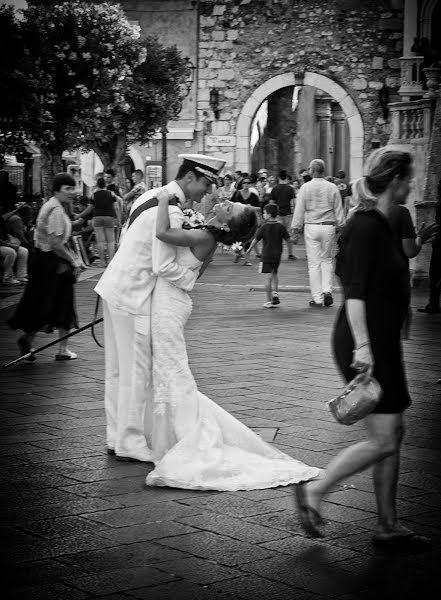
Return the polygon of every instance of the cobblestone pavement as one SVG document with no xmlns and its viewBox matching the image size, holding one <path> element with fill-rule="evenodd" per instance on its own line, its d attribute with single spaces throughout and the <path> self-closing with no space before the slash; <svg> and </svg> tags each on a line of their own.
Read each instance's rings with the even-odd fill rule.
<svg viewBox="0 0 441 600">
<path fill-rule="evenodd" d="M 103 353 L 86 332 L 72 339 L 71 348 L 79 354 L 77 362 L 55 362 L 53 348 L 40 354 L 37 361 L 1 370 L 1 428 L 2 538 L 5 544 L 3 590 L 7 582 L 13 591 L 6 598 L 37 600 L 130 599 L 249 600 L 304 600 L 369 598 L 414 599 L 437 597 L 434 588 L 439 579 L 439 553 L 441 540 L 440 495 L 441 386 L 436 383 L 441 374 L 441 317 L 414 313 L 411 339 L 403 344 L 414 405 L 407 412 L 407 433 L 402 455 L 398 508 L 405 525 L 434 539 L 433 551 L 417 554 L 385 554 L 374 550 L 369 539 L 376 524 L 375 501 L 369 472 L 354 476 L 331 492 L 325 505 L 326 537 L 319 541 L 309 540 L 300 529 L 291 487 L 229 494 L 144 487 L 147 465 L 118 463 L 105 453 L 103 401 Z M 280 273 L 281 286 L 294 291 L 281 293 L 281 307 L 266 311 L 256 259 L 252 268 L 233 264 L 231 254 L 219 252 L 193 293 L 194 308 L 186 332 L 191 366 L 201 390 L 286 453 L 321 468 L 344 446 L 363 437 L 361 426 L 343 427 L 334 423 L 324 403 L 343 387 L 330 355 L 330 332 L 341 298 L 337 292 L 333 308 L 309 309 L 309 294 L 301 291 L 307 283 L 304 249 L 298 246 L 299 261 L 283 261 Z M 3 363 L 16 357 L 15 336 L 4 323 L 18 297 L 2 289 L 0 358 Z M 76 287 L 81 325 L 91 320 L 94 298 L 92 291 L 100 271 L 89 269 Z M 425 296 L 414 296 L 413 306 L 424 306 Z M 37 340 L 43 344 L 48 336 L 40 335 Z"/>
</svg>

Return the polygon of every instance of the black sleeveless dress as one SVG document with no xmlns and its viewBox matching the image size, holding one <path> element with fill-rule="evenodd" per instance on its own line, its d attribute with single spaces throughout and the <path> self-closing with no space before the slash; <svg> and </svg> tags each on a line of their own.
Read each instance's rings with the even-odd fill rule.
<svg viewBox="0 0 441 600">
<path fill-rule="evenodd" d="M 400 334 L 402 326 L 407 315 L 410 297 L 410 286 L 407 262 L 394 240 L 392 231 L 386 219 L 379 211 L 373 210 L 365 212 L 358 212 L 347 222 L 340 239 L 340 249 L 336 261 L 336 274 L 340 277 L 344 292 L 345 299 L 362 299 L 366 305 L 366 320 L 375 364 L 373 374 L 383 388 L 383 395 L 374 412 L 392 414 L 401 412 L 411 404 L 403 362 Z M 333 333 L 332 341 L 335 360 L 346 381 L 350 381 L 357 373 L 351 366 L 354 343 L 344 304 L 337 317 Z"/>
</svg>

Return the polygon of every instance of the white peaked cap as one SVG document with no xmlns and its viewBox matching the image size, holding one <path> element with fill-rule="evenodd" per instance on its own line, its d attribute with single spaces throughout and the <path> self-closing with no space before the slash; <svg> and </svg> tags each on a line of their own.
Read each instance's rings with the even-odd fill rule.
<svg viewBox="0 0 441 600">
<path fill-rule="evenodd" d="M 211 181 L 215 182 L 219 176 L 220 171 L 222 170 L 226 163 L 224 159 L 217 157 L 198 154 L 181 154 L 177 156 L 184 161 L 191 164 L 195 170 L 201 173 Z"/>
</svg>

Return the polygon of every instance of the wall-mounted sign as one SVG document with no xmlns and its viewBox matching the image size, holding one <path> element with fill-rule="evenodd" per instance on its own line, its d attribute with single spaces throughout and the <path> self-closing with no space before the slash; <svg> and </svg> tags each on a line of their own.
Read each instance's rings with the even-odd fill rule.
<svg viewBox="0 0 441 600">
<path fill-rule="evenodd" d="M 147 188 L 150 189 L 161 187 L 162 183 L 162 165 L 146 165 L 146 176 Z"/>
<path fill-rule="evenodd" d="M 236 136 L 232 135 L 228 135 L 220 136 L 211 135 L 206 137 L 206 146 L 215 146 L 234 147 L 236 144 Z"/>
</svg>

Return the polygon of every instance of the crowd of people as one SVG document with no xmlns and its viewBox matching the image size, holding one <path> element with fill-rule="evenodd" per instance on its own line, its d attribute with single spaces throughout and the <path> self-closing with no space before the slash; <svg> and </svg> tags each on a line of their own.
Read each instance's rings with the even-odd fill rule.
<svg viewBox="0 0 441 600">
<path fill-rule="evenodd" d="M 236 252 L 233 262 L 238 264 L 242 259 L 245 266 L 253 266 L 248 259 L 253 248 L 259 261 L 259 272 L 267 275 L 265 309 L 280 306 L 278 271 L 282 256 L 284 239 L 287 246 L 287 260 L 297 260 L 293 253 L 293 244 L 297 244 L 301 233 L 303 234 L 308 266 L 311 294 L 310 307 L 330 307 L 334 302 L 332 294 L 334 277 L 335 258 L 339 250 L 340 234 L 345 224 L 355 211 L 359 201 L 347 179 L 344 171 L 339 171 L 335 177 L 326 176 L 326 164 L 321 159 L 313 159 L 307 169 L 300 169 L 300 179 L 294 179 L 284 170 L 280 171 L 277 180 L 264 169 L 260 169 L 257 176 L 237 171 L 232 175 L 228 175 L 226 182 L 206 196 L 211 199 L 210 211 L 224 193 L 225 184 L 228 191 L 229 199 L 249 204 L 255 208 L 260 227 L 253 242 Z M 409 210 L 402 205 L 393 205 L 388 212 L 388 220 L 396 243 L 405 260 L 410 278 L 409 260 L 418 255 L 424 243 L 433 242 L 430 266 L 430 296 L 428 305 L 417 310 L 428 313 L 440 313 L 440 307 L 440 224 L 441 186 L 440 182 L 435 222 L 426 227 L 424 223 L 416 233 Z M 262 249 L 258 250 L 261 239 Z"/>
</svg>

